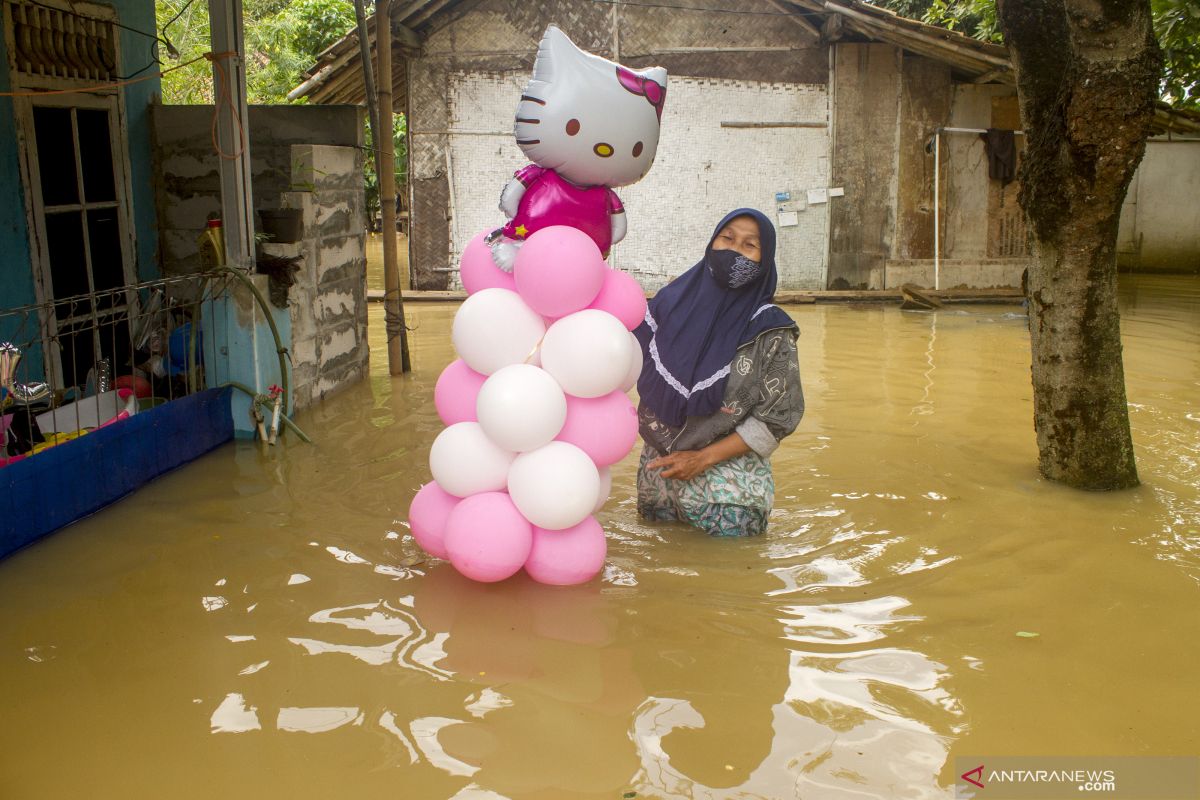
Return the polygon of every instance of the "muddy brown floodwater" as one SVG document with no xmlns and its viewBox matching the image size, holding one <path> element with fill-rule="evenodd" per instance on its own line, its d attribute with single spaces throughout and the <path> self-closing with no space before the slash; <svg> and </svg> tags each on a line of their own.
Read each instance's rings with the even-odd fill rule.
<svg viewBox="0 0 1200 800">
<path fill-rule="evenodd" d="M 793 306 L 809 413 L 774 459 L 778 491 L 769 533 L 754 540 L 715 540 L 678 525 L 642 523 L 634 513 L 634 454 L 615 468 L 613 497 L 599 516 L 611 543 L 603 579 L 561 590 L 518 579 L 488 586 L 466 582 L 445 563 L 420 562 L 404 521 L 411 496 L 428 479 L 427 450 L 442 426 L 431 403 L 435 378 L 453 356 L 448 334 L 455 305 L 409 304 L 415 373 L 388 378 L 379 306 L 372 307 L 372 377 L 297 418 L 317 444 L 233 442 L 0 564 L 0 796 L 7 798 L 819 798 L 949 798 L 959 755 L 1168 755 L 1200 752 L 1200 612 L 1200 278 L 1123 278 L 1121 293 L 1128 397 L 1142 486 L 1116 494 L 1085 494 L 1047 483 L 1036 472 L 1026 322 L 1015 307 L 951 307 L 935 313 L 904 313 L 893 307 Z"/>
</svg>

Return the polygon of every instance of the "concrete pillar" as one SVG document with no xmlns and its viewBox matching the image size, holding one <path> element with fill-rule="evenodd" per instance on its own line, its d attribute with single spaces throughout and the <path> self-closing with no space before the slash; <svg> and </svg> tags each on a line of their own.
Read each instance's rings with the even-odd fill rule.
<svg viewBox="0 0 1200 800">
<path fill-rule="evenodd" d="M 205 358 L 208 389 L 229 382 L 239 383 L 265 395 L 272 385 L 282 385 L 276 342 L 264 312 L 251 290 L 242 282 L 231 279 L 226 290 L 205 306 L 203 330 L 208 332 L 210 341 L 205 341 Z M 252 438 L 255 430 L 250 411 L 252 399 L 240 391 L 234 391 L 232 398 L 232 414 L 236 438 Z M 287 309 L 276 309 L 268 304 L 271 316 L 279 332 L 283 348 L 291 346 L 291 323 Z M 268 294 L 268 279 L 266 275 L 253 274 L 247 276 L 265 299 Z"/>
</svg>

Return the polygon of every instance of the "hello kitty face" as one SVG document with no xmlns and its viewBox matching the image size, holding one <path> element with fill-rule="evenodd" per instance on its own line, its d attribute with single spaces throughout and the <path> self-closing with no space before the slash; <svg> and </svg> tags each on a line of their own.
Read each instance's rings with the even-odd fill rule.
<svg viewBox="0 0 1200 800">
<path fill-rule="evenodd" d="M 580 185 L 624 186 L 636 182 L 648 172 L 656 155 L 667 74 L 661 66 L 635 71 L 578 49 L 563 32 L 553 25 L 548 27 L 540 44 L 531 79 L 526 86 L 518 106 L 514 132 L 518 143 L 531 162 L 555 170 L 567 180 Z"/>
</svg>

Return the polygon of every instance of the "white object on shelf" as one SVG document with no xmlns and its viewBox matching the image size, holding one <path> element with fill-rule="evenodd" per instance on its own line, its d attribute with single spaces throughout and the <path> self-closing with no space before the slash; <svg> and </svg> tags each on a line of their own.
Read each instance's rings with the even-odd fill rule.
<svg viewBox="0 0 1200 800">
<path fill-rule="evenodd" d="M 39 429 L 44 433 L 56 432 L 65 433 L 83 429 L 95 428 L 113 418 L 123 411 L 128 411 L 131 415 L 137 413 L 138 405 L 136 398 L 131 392 L 127 400 L 120 398 L 120 390 L 114 390 L 90 396 L 36 416 Z"/>
</svg>

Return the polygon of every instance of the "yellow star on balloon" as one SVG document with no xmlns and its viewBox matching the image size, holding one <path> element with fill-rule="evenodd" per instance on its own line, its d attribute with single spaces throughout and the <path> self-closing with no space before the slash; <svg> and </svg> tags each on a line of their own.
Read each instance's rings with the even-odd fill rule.
<svg viewBox="0 0 1200 800">
<path fill-rule="evenodd" d="M 519 225 L 515 230 L 516 235 L 521 238 L 524 238 L 528 233 L 527 228 L 523 225 Z"/>
</svg>

